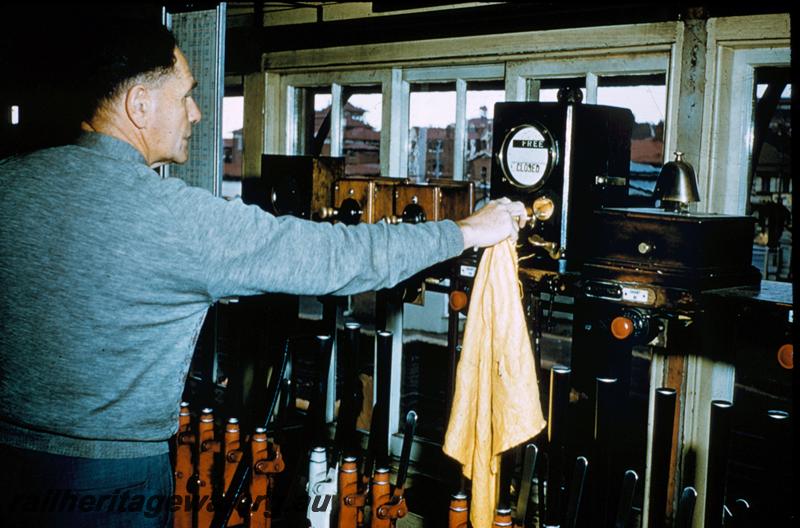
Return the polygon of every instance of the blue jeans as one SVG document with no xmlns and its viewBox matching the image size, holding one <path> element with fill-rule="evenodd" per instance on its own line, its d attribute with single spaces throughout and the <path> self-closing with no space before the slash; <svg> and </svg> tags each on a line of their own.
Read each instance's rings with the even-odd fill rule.
<svg viewBox="0 0 800 528">
<path fill-rule="evenodd" d="M 163 528 L 171 525 L 171 501 L 173 493 L 172 470 L 168 454 L 149 457 L 125 459 L 92 459 L 57 455 L 0 445 L 0 526 L 5 528 L 18 527 L 23 528 L 34 527 Z"/>
</svg>

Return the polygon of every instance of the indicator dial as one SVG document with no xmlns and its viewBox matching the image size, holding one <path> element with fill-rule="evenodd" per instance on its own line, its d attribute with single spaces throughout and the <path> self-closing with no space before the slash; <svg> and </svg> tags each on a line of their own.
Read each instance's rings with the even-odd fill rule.
<svg viewBox="0 0 800 528">
<path fill-rule="evenodd" d="M 542 186 L 558 161 L 558 150 L 557 145 L 551 133 L 541 124 L 522 124 L 510 130 L 503 141 L 499 156 L 500 165 L 504 174 L 512 185 L 532 192 Z"/>
</svg>

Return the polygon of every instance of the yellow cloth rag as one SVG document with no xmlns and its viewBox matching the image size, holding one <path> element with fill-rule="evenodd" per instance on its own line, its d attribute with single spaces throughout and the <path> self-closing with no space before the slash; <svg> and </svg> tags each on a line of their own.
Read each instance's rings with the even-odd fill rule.
<svg viewBox="0 0 800 528">
<path fill-rule="evenodd" d="M 472 480 L 470 518 L 473 528 L 491 528 L 496 505 L 501 453 L 537 435 L 546 425 L 540 403 L 537 373 L 523 310 L 518 275 L 516 250 L 512 241 L 505 241 L 486 250 L 478 267 L 471 296 L 461 355 L 456 374 L 454 399 L 443 448 L 444 452 L 462 463 L 464 476 Z"/>
</svg>

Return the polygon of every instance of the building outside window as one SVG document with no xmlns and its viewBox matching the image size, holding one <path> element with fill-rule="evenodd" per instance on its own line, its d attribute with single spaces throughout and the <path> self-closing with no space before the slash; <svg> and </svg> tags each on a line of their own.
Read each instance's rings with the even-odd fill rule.
<svg viewBox="0 0 800 528">
<path fill-rule="evenodd" d="M 243 107 L 244 101 L 242 96 L 229 96 L 223 98 L 223 155 L 222 196 L 228 199 L 232 199 L 241 196 L 241 183 L 244 145 L 243 140 Z"/>
</svg>

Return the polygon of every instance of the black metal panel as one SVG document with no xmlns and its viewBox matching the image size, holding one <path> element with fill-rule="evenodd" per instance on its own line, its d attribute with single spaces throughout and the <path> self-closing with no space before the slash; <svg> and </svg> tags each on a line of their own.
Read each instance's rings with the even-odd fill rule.
<svg viewBox="0 0 800 528">
<path fill-rule="evenodd" d="M 630 142 L 634 120 L 632 113 L 627 109 L 598 105 L 527 102 L 496 103 L 494 115 L 493 152 L 491 183 L 492 198 L 503 196 L 522 201 L 530 207 L 537 198 L 546 197 L 553 201 L 554 213 L 549 220 L 536 222 L 535 226 L 521 233 L 522 248 L 519 253 L 523 258 L 520 265 L 530 268 L 557 271 L 578 271 L 585 254 L 587 231 L 593 210 L 601 207 L 624 206 L 628 201 L 628 185 L 630 158 Z M 503 166 L 503 145 L 510 132 L 524 124 L 547 130 L 555 143 L 557 159 L 550 173 L 537 185 L 525 188 L 515 184 L 508 178 Z M 557 243 L 561 253 L 560 258 L 553 258 L 543 247 L 536 248 L 526 242 L 531 235 L 537 235 L 545 241 Z"/>
</svg>

